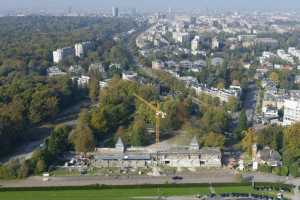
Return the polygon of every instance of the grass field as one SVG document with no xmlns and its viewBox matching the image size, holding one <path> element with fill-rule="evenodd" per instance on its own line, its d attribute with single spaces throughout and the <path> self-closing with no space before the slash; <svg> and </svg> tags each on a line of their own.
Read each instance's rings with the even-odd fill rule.
<svg viewBox="0 0 300 200">
<path fill-rule="evenodd" d="M 133 197 L 150 196 L 157 196 L 161 195 L 170 196 L 197 195 L 195 194 L 205 194 L 209 193 L 209 187 L 198 187 L 182 187 L 160 188 L 153 188 L 131 189 L 115 189 L 81 190 L 76 190 L 54 191 L 28 191 L 6 192 L 0 192 L 0 199 L 7 200 L 129 200 Z M 234 187 L 214 187 L 216 193 L 235 192 L 248 193 L 252 192 L 252 188 L 249 186 L 238 186 Z"/>
</svg>

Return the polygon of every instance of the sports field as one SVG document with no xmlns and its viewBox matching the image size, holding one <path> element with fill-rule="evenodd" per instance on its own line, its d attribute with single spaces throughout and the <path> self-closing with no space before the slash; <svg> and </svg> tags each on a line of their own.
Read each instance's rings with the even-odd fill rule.
<svg viewBox="0 0 300 200">
<path fill-rule="evenodd" d="M 134 199 L 138 200 L 137 196 L 138 197 L 153 196 L 157 196 L 161 195 L 166 196 L 180 196 L 189 195 L 206 194 L 210 191 L 209 187 L 197 186 L 199 187 L 182 187 L 160 188 L 153 188 L 119 189 L 106 189 L 84 190 L 76 190 L 54 191 L 24 191 L 4 192 L 0 192 L 0 199 L 3 200 L 130 200 Z M 250 193 L 253 189 L 249 186 L 237 186 L 235 187 L 214 187 L 216 193 L 233 192 Z"/>
</svg>

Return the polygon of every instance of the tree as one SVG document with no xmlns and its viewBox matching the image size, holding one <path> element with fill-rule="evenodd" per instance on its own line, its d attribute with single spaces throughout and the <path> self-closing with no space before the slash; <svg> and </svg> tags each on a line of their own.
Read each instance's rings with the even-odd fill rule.
<svg viewBox="0 0 300 200">
<path fill-rule="evenodd" d="M 51 95 L 51 91 L 47 90 L 40 90 L 42 91 L 38 91 L 33 94 L 32 99 L 29 110 L 30 112 L 29 116 L 32 122 L 34 123 L 38 123 L 47 118 L 50 117 L 50 118 L 54 116 L 58 111 L 59 110 L 58 105 L 58 99 L 54 96 Z"/>
<path fill-rule="evenodd" d="M 95 102 L 96 102 L 99 95 L 100 89 L 99 82 L 100 81 L 95 78 L 93 78 L 90 80 L 89 89 L 89 95 L 92 101 Z"/>
<path fill-rule="evenodd" d="M 29 176 L 31 172 L 32 168 L 31 170 L 31 165 L 29 160 L 26 160 L 22 162 L 19 170 L 18 177 L 20 178 L 24 178 Z"/>
<path fill-rule="evenodd" d="M 95 141 L 94 136 L 91 129 L 86 125 L 82 125 L 84 126 L 79 126 L 75 129 L 73 141 L 76 152 L 81 153 L 86 153 L 94 150 L 95 146 Z"/>
<path fill-rule="evenodd" d="M 232 112 L 235 112 L 238 108 L 238 101 L 236 97 L 231 97 L 233 96 L 229 97 L 228 101 L 226 105 L 228 110 Z"/>
<path fill-rule="evenodd" d="M 241 142 L 243 150 L 249 155 L 251 156 L 252 154 L 252 145 L 256 143 L 256 134 L 254 130 L 252 129 L 248 129 L 248 130 L 244 132 L 244 137 Z"/>
<path fill-rule="evenodd" d="M 290 166 L 291 164 L 298 163 L 300 160 L 300 147 L 299 149 L 300 143 L 300 123 L 295 123 L 297 124 L 292 125 L 284 130 L 283 143 L 283 160 L 286 165 Z"/>
<path fill-rule="evenodd" d="M 240 114 L 238 124 L 235 130 L 234 131 L 235 135 L 238 140 L 242 138 L 243 138 L 243 131 L 245 131 L 248 127 L 247 116 L 245 110 L 242 110 Z"/>
<path fill-rule="evenodd" d="M 275 72 L 274 71 L 272 72 L 271 73 L 269 77 L 272 81 L 278 85 L 279 83 L 279 75 Z"/>
<path fill-rule="evenodd" d="M 146 142 L 145 133 L 146 130 L 144 121 L 140 119 L 135 119 L 132 126 L 129 130 L 130 137 L 130 141 L 131 145 L 136 146 L 140 146 L 145 145 Z"/>
<path fill-rule="evenodd" d="M 67 126 L 63 125 L 56 127 L 50 136 L 47 142 L 47 149 L 51 155 L 52 154 L 55 158 L 56 157 L 61 154 L 68 150 L 69 146 L 69 143 L 68 138 L 70 130 Z"/>
<path fill-rule="evenodd" d="M 93 150 L 95 146 L 95 139 L 92 131 L 88 124 L 89 120 L 89 115 L 87 111 L 86 110 L 82 110 L 79 116 L 79 118 L 76 127 L 73 133 L 72 139 L 76 152 L 85 153 L 86 153 Z"/>
<path fill-rule="evenodd" d="M 92 111 L 91 118 L 91 119 L 90 123 L 92 128 L 102 135 L 104 135 L 108 133 L 109 129 L 109 115 L 107 111 L 106 112 L 106 107 L 102 106 L 100 108 L 96 108 L 96 109 Z"/>
<path fill-rule="evenodd" d="M 225 143 L 225 139 L 224 135 L 215 133 L 214 132 L 210 132 L 207 136 L 206 135 L 203 142 L 204 144 L 204 146 L 211 147 L 218 147 L 223 148 Z"/>
<path fill-rule="evenodd" d="M 44 160 L 38 160 L 36 164 L 35 173 L 39 174 L 44 172 L 47 168 Z"/>
<path fill-rule="evenodd" d="M 281 151 L 283 146 L 283 128 L 280 126 L 275 125 L 271 125 L 261 130 L 257 133 L 257 144 L 261 146 L 268 146 L 278 151 Z"/>
</svg>

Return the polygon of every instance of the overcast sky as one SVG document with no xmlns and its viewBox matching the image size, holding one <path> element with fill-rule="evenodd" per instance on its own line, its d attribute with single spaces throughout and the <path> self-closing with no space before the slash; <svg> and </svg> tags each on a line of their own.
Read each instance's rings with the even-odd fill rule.
<svg viewBox="0 0 300 200">
<path fill-rule="evenodd" d="M 231 10 L 244 9 L 242 10 L 251 9 L 260 9 L 264 10 L 279 9 L 300 9 L 300 0 L 0 0 L 0 11 L 7 11 L 28 9 L 33 10 L 42 10 L 42 9 L 51 11 L 59 9 L 60 10 L 65 10 L 71 7 L 75 10 L 80 9 L 94 9 L 109 9 L 113 6 L 117 6 L 121 9 L 130 8 L 136 8 L 140 10 L 163 10 L 169 7 L 175 9 L 222 9 Z"/>
</svg>

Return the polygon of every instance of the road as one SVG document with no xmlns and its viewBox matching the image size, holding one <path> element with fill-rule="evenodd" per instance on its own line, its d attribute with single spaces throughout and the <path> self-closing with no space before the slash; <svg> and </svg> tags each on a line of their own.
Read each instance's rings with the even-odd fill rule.
<svg viewBox="0 0 300 200">
<path fill-rule="evenodd" d="M 43 123 L 43 124 L 37 127 L 34 127 L 27 131 L 27 132 L 36 133 L 34 134 L 39 136 L 38 137 L 32 140 L 21 145 L 11 154 L 7 156 L 0 159 L 0 163 L 5 163 L 13 160 L 20 159 L 28 159 L 32 156 L 33 151 L 40 147 L 40 145 L 44 143 L 45 139 L 49 136 L 54 125 L 64 124 L 68 126 L 74 126 L 78 117 L 78 115 L 82 107 L 86 107 L 90 105 L 90 101 L 86 100 L 88 101 L 82 101 L 66 109 L 58 115 L 58 116 L 54 121 L 50 122 Z"/>
<path fill-rule="evenodd" d="M 256 104 L 257 96 L 257 88 L 255 83 L 250 83 L 248 86 L 245 98 L 243 105 L 244 110 L 245 109 L 248 121 L 252 123 L 254 121 L 255 121 Z"/>
<path fill-rule="evenodd" d="M 111 185 L 129 185 L 152 184 L 179 183 L 228 183 L 241 182 L 240 177 L 236 175 L 235 171 L 226 169 L 212 170 L 205 169 L 200 171 L 187 173 L 188 172 L 175 174 L 184 178 L 183 179 L 174 181 L 171 176 L 159 176 L 155 177 L 151 176 L 128 176 L 124 175 L 120 176 L 77 176 L 55 177 L 50 177 L 50 181 L 43 181 L 43 178 L 40 176 L 36 176 L 30 177 L 26 179 L 20 180 L 0 180 L 0 185 L 3 187 L 33 187 L 56 186 L 79 186 L 96 184 Z M 282 177 L 270 174 L 256 173 L 248 173 L 243 175 L 245 177 L 253 177 L 255 182 L 284 182 L 289 184 L 300 185 L 300 179 Z"/>
<path fill-rule="evenodd" d="M 106 176 L 84 176 L 62 177 L 50 177 L 50 181 L 43 181 L 42 177 L 35 176 L 22 180 L 0 181 L 0 185 L 3 187 L 36 187 L 59 186 L 79 186 L 96 184 L 111 185 L 132 185 L 151 184 L 180 183 L 223 183 L 238 182 L 239 180 L 233 171 L 227 171 L 229 170 L 221 171 L 223 170 L 214 171 L 204 170 L 203 172 L 184 175 L 182 180 L 172 180 L 172 176 L 161 176 L 157 177 L 143 176 Z"/>
</svg>

